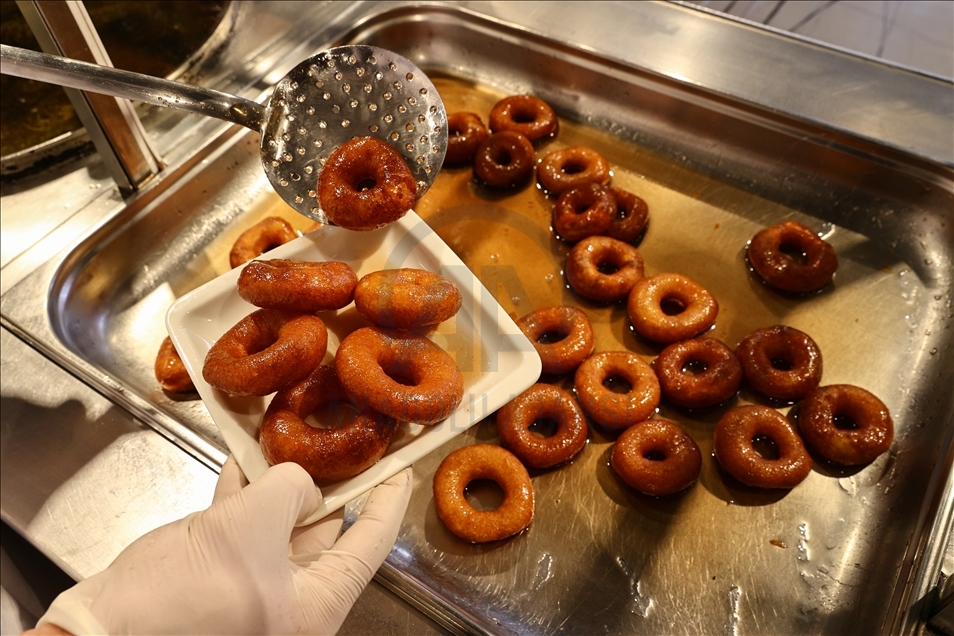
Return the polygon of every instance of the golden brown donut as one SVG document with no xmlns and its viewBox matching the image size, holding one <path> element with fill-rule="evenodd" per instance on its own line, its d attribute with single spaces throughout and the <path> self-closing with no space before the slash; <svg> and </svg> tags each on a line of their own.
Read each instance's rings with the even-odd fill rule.
<svg viewBox="0 0 954 636">
<path fill-rule="evenodd" d="M 655 342 L 670 343 L 691 338 L 711 328 L 715 322 L 719 308 L 718 303 L 710 292 L 688 277 L 672 273 L 663 273 L 638 280 L 628 296 L 627 311 L 634 328 L 640 335 Z"/>
<path fill-rule="evenodd" d="M 414 177 L 402 156 L 386 142 L 373 137 L 360 137 L 342 144 L 329 155 L 319 176 L 318 189 L 319 204 L 331 223 L 344 228 L 354 230 L 372 230 L 401 219 L 413 206 L 417 197 L 417 187 Z"/>
<path fill-rule="evenodd" d="M 295 239 L 299 236 L 291 224 L 279 217 L 271 216 L 263 219 L 243 232 L 232 246 L 229 257 L 230 267 L 235 268 L 255 258 L 272 249 Z"/>
<path fill-rule="evenodd" d="M 560 238 L 568 242 L 576 242 L 586 237 L 603 234 L 610 229 L 616 215 L 616 206 L 613 197 L 607 189 L 594 183 L 589 183 L 569 189 L 561 194 L 553 208 L 552 219 L 554 229 Z"/>
<path fill-rule="evenodd" d="M 312 262 L 283 259 L 256 260 L 246 265 L 240 273 L 238 281 L 238 293 L 241 298 L 258 307 L 305 313 L 339 309 L 351 303 L 358 280 L 353 270 L 347 263 L 335 261 Z"/>
<path fill-rule="evenodd" d="M 534 346 L 541 359 L 543 374 L 560 375 L 575 370 L 592 352 L 595 345 L 594 333 L 589 319 L 583 311 L 570 306 L 554 306 L 537 310 L 518 320 L 517 324 Z"/>
<path fill-rule="evenodd" d="M 480 144 L 473 161 L 473 172 L 478 181 L 488 186 L 496 188 L 509 188 L 523 185 L 532 175 L 535 162 L 534 150 L 531 142 L 523 135 L 515 131 L 502 131 L 489 136 Z"/>
<path fill-rule="evenodd" d="M 537 168 L 537 179 L 541 186 L 550 193 L 557 195 L 569 189 L 588 183 L 595 183 L 599 185 L 607 185 L 612 177 L 609 164 L 603 156 L 596 151 L 583 146 L 574 146 L 552 152 L 543 157 Z"/>
<path fill-rule="evenodd" d="M 241 320 L 218 339 L 212 346 L 206 356 L 203 368 L 203 378 L 213 387 L 234 395 L 247 396 L 265 396 L 305 377 L 321 362 L 327 347 L 327 333 L 324 323 L 314 315 L 266 309 L 259 309 Z"/>
<path fill-rule="evenodd" d="M 353 296 L 358 313 L 376 326 L 387 328 L 410 329 L 434 326 L 454 316 L 461 307 L 462 297 L 456 286 L 439 274 L 420 269 L 404 268 L 377 271 L 366 275 L 359 280 Z"/>
<path fill-rule="evenodd" d="M 154 373 L 163 390 L 175 393 L 188 393 L 196 390 L 193 382 L 183 362 L 170 337 L 166 336 L 162 342 L 154 364 Z"/>
<path fill-rule="evenodd" d="M 634 425 L 625 430 L 615 442 L 611 457 L 611 465 L 615 472 L 631 487 L 640 492 L 657 497 L 670 495 L 684 491 L 694 483 L 701 472 L 702 458 L 700 450 L 692 438 L 675 423 L 664 420 L 652 419 Z"/>
<path fill-rule="evenodd" d="M 835 463 L 849 466 L 869 463 L 888 450 L 893 439 L 893 421 L 887 408 L 881 400 L 867 390 L 853 385 L 842 384 L 819 387 L 810 392 L 798 406 L 798 422 L 801 435 L 809 445 L 824 458 Z"/>
<path fill-rule="evenodd" d="M 479 116 L 471 112 L 460 111 L 448 114 L 448 144 L 444 161 L 447 166 L 454 166 L 472 163 L 480 144 L 488 137 L 488 130 Z"/>
<path fill-rule="evenodd" d="M 616 214 L 612 223 L 604 235 L 625 242 L 631 242 L 640 236 L 644 231 L 648 223 L 648 205 L 643 199 L 628 191 L 615 187 L 610 187 L 609 191 L 614 198 Z"/>
<path fill-rule="evenodd" d="M 514 454 L 528 467 L 547 468 L 568 462 L 585 448 L 588 430 L 583 412 L 569 393 L 555 386 L 538 382 L 498 410 L 496 418 L 498 432 L 503 446 Z M 557 428 L 554 434 L 544 437 L 530 430 L 534 423 L 551 420 Z"/>
<path fill-rule="evenodd" d="M 786 418 L 773 409 L 759 405 L 746 405 L 731 409 L 722 416 L 716 426 L 713 442 L 715 455 L 719 463 L 728 473 L 741 482 L 752 487 L 791 489 L 803 481 L 811 471 L 812 461 L 801 439 Z M 777 458 L 765 457 L 756 449 L 755 443 L 760 438 L 766 438 L 772 442 L 777 450 Z"/>
<path fill-rule="evenodd" d="M 736 355 L 742 365 L 746 381 L 756 390 L 769 397 L 787 401 L 800 400 L 819 385 L 822 375 L 823 361 L 820 349 L 811 337 L 797 329 L 781 324 L 756 330 L 742 339 L 736 350 Z"/>
<path fill-rule="evenodd" d="M 401 421 L 428 425 L 441 422 L 452 414 L 463 399 L 463 378 L 452 357 L 445 351 L 424 336 L 395 337 L 375 327 L 365 327 L 352 332 L 342 340 L 336 354 L 335 363 L 340 381 L 360 408 L 368 407 Z"/>
<path fill-rule="evenodd" d="M 621 430 L 650 418 L 655 413 L 660 401 L 660 387 L 659 382 L 650 365 L 645 362 L 635 353 L 619 351 L 595 353 L 579 366 L 574 377 L 574 386 L 577 398 L 586 413 L 597 423 L 609 429 Z M 607 383 L 621 380 L 625 392 L 619 393 L 608 387 Z"/>
<path fill-rule="evenodd" d="M 532 520 L 534 511 L 534 494 L 528 471 L 515 456 L 502 447 L 488 444 L 476 444 L 457 449 L 446 456 L 435 473 L 433 483 L 433 492 L 436 511 L 439 517 L 450 531 L 462 539 L 474 543 L 482 543 L 500 540 L 514 535 L 527 528 Z M 499 507 L 493 510 L 477 510 L 468 501 L 465 495 L 466 487 L 475 480 L 490 480 L 497 483 L 504 493 L 504 498 Z"/>
<path fill-rule="evenodd" d="M 771 286 L 787 292 L 806 293 L 819 290 L 831 281 L 838 266 L 837 255 L 832 247 L 806 226 L 795 221 L 785 221 L 758 232 L 748 244 L 746 252 L 748 261 L 758 276 Z"/>
<path fill-rule="evenodd" d="M 552 108 L 544 101 L 536 97 L 528 95 L 517 95 L 504 98 L 499 101 L 492 107 L 489 117 L 490 129 L 494 133 L 506 130 L 512 130 L 520 133 L 532 142 L 536 141 L 545 137 L 552 137 L 556 135 L 559 125 L 558 119 Z"/>
<path fill-rule="evenodd" d="M 670 344 L 661 351 L 653 366 L 659 380 L 663 397 L 675 405 L 687 408 L 703 408 L 723 403 L 736 394 L 743 379 L 742 366 L 731 349 L 719 340 L 705 337 Z"/>
<path fill-rule="evenodd" d="M 565 274 L 570 285 L 577 294 L 589 299 L 604 302 L 612 302 L 624 298 L 643 276 L 643 260 L 638 250 L 632 245 L 604 236 L 592 236 L 582 240 L 571 249 L 566 258 Z"/>
<path fill-rule="evenodd" d="M 398 424 L 394 419 L 369 409 L 364 409 L 354 415 L 354 419 L 340 427 L 320 427 L 309 424 L 306 419 L 313 414 L 319 424 L 333 424 L 332 412 L 338 404 L 351 402 L 346 391 L 340 386 L 334 367 L 321 365 L 306 378 L 279 391 L 272 400 L 265 412 L 259 434 L 259 442 L 266 461 L 271 465 L 291 461 L 302 466 L 319 485 L 350 478 L 371 467 L 387 452 Z"/>
</svg>

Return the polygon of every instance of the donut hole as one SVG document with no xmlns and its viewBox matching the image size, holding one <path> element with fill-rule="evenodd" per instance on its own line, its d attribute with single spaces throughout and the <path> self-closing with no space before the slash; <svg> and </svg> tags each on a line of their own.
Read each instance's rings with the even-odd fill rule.
<svg viewBox="0 0 954 636">
<path fill-rule="evenodd" d="M 546 345 L 550 344 L 554 344 L 563 340 L 569 336 L 569 334 L 565 332 L 553 330 L 554 331 L 547 331 L 538 338 L 536 340 L 537 343 Z"/>
<path fill-rule="evenodd" d="M 793 242 L 787 241 L 783 241 L 779 246 L 778 251 L 801 265 L 808 265 L 809 261 L 808 254 L 802 246 Z"/>
<path fill-rule="evenodd" d="M 558 423 L 554 418 L 542 417 L 535 420 L 527 429 L 531 433 L 541 438 L 548 438 L 553 436 L 557 433 L 558 427 Z"/>
<path fill-rule="evenodd" d="M 695 376 L 705 373 L 709 369 L 709 364 L 703 360 L 689 359 L 681 367 L 682 372 L 688 375 Z"/>
<path fill-rule="evenodd" d="M 686 304 L 679 298 L 666 296 L 660 302 L 660 308 L 663 313 L 668 316 L 675 316 L 683 313 L 686 309 Z"/>
<path fill-rule="evenodd" d="M 600 261 L 596 266 L 597 271 L 605 275 L 611 275 L 616 273 L 621 269 L 617 263 L 610 261 Z"/>
<path fill-rule="evenodd" d="M 371 176 L 364 176 L 357 180 L 354 186 L 356 191 L 361 192 L 367 191 L 372 189 L 377 186 L 377 182 L 375 178 Z"/>
<path fill-rule="evenodd" d="M 537 112 L 528 108 L 526 109 L 516 108 L 512 110 L 511 119 L 514 123 L 521 124 L 528 124 L 537 121 Z"/>
<path fill-rule="evenodd" d="M 795 366 L 794 362 L 790 358 L 775 357 L 770 358 L 770 363 L 773 369 L 780 371 L 791 371 Z"/>
<path fill-rule="evenodd" d="M 611 392 L 619 394 L 628 394 L 634 389 L 631 383 L 621 376 L 614 375 L 606 378 L 601 384 Z"/>
<path fill-rule="evenodd" d="M 329 402 L 321 405 L 305 419 L 306 423 L 314 428 L 329 430 L 344 428 L 352 423 L 358 415 L 358 409 L 348 402 L 340 400 L 333 400 Z"/>
<path fill-rule="evenodd" d="M 841 413 L 835 413 L 833 416 L 832 421 L 835 428 L 839 430 L 855 430 L 859 428 L 859 425 L 856 419 L 847 414 Z"/>
<path fill-rule="evenodd" d="M 496 144 L 491 150 L 488 157 L 493 163 L 499 166 L 509 166 L 514 160 L 512 153 L 506 148 Z"/>
<path fill-rule="evenodd" d="M 505 494 L 502 488 L 496 481 L 489 479 L 475 479 L 468 483 L 464 490 L 464 496 L 467 501 L 475 510 L 482 511 L 492 511 L 498 509 L 505 499 Z"/>
<path fill-rule="evenodd" d="M 753 450 L 762 458 L 768 460 L 778 460 L 780 456 L 778 446 L 772 438 L 766 435 L 757 435 L 751 439 Z"/>
<path fill-rule="evenodd" d="M 571 160 L 564 163 L 561 167 L 561 172 L 565 174 L 570 175 L 578 174 L 583 172 L 588 168 L 585 164 L 579 161 Z"/>
<path fill-rule="evenodd" d="M 414 378 L 413 371 L 409 365 L 400 361 L 396 361 L 388 365 L 382 365 L 382 369 L 388 377 L 397 383 L 403 386 L 414 387 L 420 383 Z"/>
<path fill-rule="evenodd" d="M 659 462 L 664 461 L 668 458 L 665 452 L 659 449 L 649 449 L 643 452 L 642 457 L 650 461 L 655 461 Z"/>
</svg>

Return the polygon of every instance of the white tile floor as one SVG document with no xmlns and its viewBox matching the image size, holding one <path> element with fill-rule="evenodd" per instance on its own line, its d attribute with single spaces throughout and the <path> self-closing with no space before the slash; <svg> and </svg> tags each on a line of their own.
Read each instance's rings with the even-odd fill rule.
<svg viewBox="0 0 954 636">
<path fill-rule="evenodd" d="M 687 4 L 693 4 L 758 24 L 785 31 L 924 72 L 950 80 L 954 79 L 954 2 L 947 0 L 928 1 L 908 0 L 874 0 L 866 1 L 832 0 L 817 1 L 811 0 L 790 1 L 782 0 L 688 0 Z"/>
</svg>

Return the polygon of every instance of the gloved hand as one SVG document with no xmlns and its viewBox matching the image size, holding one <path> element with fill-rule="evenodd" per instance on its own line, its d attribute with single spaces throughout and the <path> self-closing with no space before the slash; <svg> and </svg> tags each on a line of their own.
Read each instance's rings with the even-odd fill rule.
<svg viewBox="0 0 954 636">
<path fill-rule="evenodd" d="M 232 457 L 224 465 L 211 507 L 148 533 L 128 546 L 106 570 L 83 581 L 58 596 L 37 626 L 57 626 L 76 635 L 94 633 L 255 634 L 334 633 L 393 546 L 411 493 L 410 467 L 373 489 L 354 525 L 338 539 L 343 517 L 340 512 L 305 528 L 294 528 L 297 521 L 310 515 L 320 502 L 310 476 L 295 463 L 273 466 L 250 486 Z"/>
</svg>

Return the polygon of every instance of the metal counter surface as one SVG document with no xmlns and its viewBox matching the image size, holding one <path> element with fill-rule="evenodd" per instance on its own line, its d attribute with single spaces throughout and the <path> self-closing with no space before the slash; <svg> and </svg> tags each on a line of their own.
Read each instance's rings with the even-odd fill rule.
<svg viewBox="0 0 954 636">
<path fill-rule="evenodd" d="M 459 2 L 453 4 L 542 33 L 712 91 L 852 133 L 855 143 L 883 144 L 909 157 L 927 177 L 954 166 L 952 96 L 949 84 L 671 4 L 659 3 L 562 3 L 558 12 L 546 3 Z M 104 567 L 123 547 L 146 530 L 208 505 L 216 472 L 178 447 L 2 330 L 3 410 L 2 512 L 4 520 L 24 534 L 72 576 L 82 578 Z M 38 240 L 34 235 L 3 263 L 3 293 L 123 203 L 106 185 L 107 191 L 65 216 L 64 223 Z M 362 598 L 341 633 L 423 631 L 440 629 L 374 585 Z M 341 28 L 383 9 L 412 3 L 370 3 L 349 4 Z M 16 202 L 4 196 L 4 214 L 36 206 L 43 196 L 42 185 L 34 193 L 20 193 Z M 90 188 L 102 182 L 93 166 Z M 272 70 L 281 71 L 290 58 L 284 57 Z M 777 81 L 779 68 L 786 68 L 785 81 Z M 61 436 L 62 426 L 69 426 L 71 437 Z M 118 485 L 103 493 L 103 483 Z"/>
</svg>

